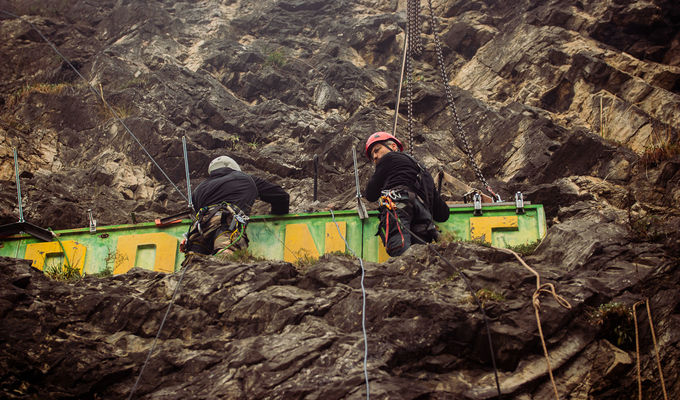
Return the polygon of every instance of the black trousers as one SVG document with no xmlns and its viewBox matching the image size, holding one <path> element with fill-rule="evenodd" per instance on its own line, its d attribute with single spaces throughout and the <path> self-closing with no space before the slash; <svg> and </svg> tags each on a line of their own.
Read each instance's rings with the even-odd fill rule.
<svg viewBox="0 0 680 400">
<path fill-rule="evenodd" d="M 396 208 L 391 210 L 384 206 L 380 206 L 380 222 L 378 230 L 378 234 L 381 238 L 385 247 L 387 254 L 391 256 L 398 256 L 405 252 L 413 243 L 421 244 L 438 240 L 438 232 L 433 222 L 431 214 L 418 199 L 413 196 L 408 196 L 410 198 L 394 201 Z"/>
</svg>

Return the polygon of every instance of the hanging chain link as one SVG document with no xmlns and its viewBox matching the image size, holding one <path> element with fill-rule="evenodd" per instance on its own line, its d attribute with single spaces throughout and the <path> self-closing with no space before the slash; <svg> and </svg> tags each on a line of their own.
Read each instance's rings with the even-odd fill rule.
<svg viewBox="0 0 680 400">
<path fill-rule="evenodd" d="M 456 125 L 454 136 L 458 138 L 473 170 L 478 180 L 493 196 L 495 201 L 501 201 L 500 196 L 494 193 L 484 177 L 482 172 L 474 157 L 466 134 L 459 119 L 445 67 L 442 47 L 437 28 L 437 24 L 432 5 L 432 0 L 428 0 L 431 28 L 434 39 L 439 72 L 444 88 L 447 104 L 451 111 Z M 413 58 L 422 54 L 423 48 L 421 37 L 420 0 L 407 0 L 407 47 L 406 62 L 407 84 L 408 120 L 409 152 L 413 156 L 413 95 L 412 91 L 413 79 Z"/>
<path fill-rule="evenodd" d="M 407 12 L 408 46 L 409 50 L 413 56 L 417 57 L 421 55 L 423 51 L 423 47 L 420 32 L 421 34 L 420 11 L 420 0 L 408 0 L 407 5 Z"/>
<path fill-rule="evenodd" d="M 431 20 L 431 29 L 433 34 L 440 75 L 442 80 L 448 105 L 452 112 L 456 124 L 457 132 L 457 136 L 462 144 L 464 151 L 468 157 L 475 174 L 479 181 L 493 194 L 478 165 L 474 158 L 465 132 L 458 116 L 448 78 L 445 68 L 443 53 L 432 5 L 432 1 L 428 0 L 428 4 Z"/>
<path fill-rule="evenodd" d="M 410 155 L 413 156 L 413 58 L 422 54 L 423 50 L 422 41 L 420 35 L 421 31 L 420 14 L 420 0 L 407 0 L 407 50 L 406 54 L 407 98 L 408 120 L 407 124 L 408 134 L 408 150 Z"/>
</svg>

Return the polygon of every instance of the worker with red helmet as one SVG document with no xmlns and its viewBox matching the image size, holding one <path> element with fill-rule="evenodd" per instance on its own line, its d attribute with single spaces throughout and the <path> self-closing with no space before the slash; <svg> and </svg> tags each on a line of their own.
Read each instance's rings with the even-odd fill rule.
<svg viewBox="0 0 680 400">
<path fill-rule="evenodd" d="M 378 232 L 389 256 L 398 256 L 408 249 L 412 243 L 423 243 L 435 241 L 439 235 L 433 221 L 444 222 L 449 218 L 449 209 L 436 190 L 433 178 L 422 164 L 409 155 L 403 152 L 403 146 L 397 138 L 386 132 L 376 132 L 368 137 L 365 147 L 366 156 L 375 164 L 375 170 L 366 187 L 365 196 L 369 201 L 379 201 L 380 221 Z"/>
</svg>

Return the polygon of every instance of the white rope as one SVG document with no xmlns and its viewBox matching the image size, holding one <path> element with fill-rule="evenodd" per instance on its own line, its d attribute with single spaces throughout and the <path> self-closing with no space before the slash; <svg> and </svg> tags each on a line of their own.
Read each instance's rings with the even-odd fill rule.
<svg viewBox="0 0 680 400">
<path fill-rule="evenodd" d="M 330 210 L 331 216 L 340 236 L 343 240 L 347 248 L 351 253 L 354 256 L 359 259 L 361 267 L 361 279 L 362 301 L 362 329 L 364 341 L 364 360 L 363 364 L 366 387 L 366 396 L 367 400 L 370 399 L 369 381 L 367 367 L 368 346 L 367 339 L 365 319 L 366 313 L 366 295 L 364 283 L 365 271 L 362 258 L 356 255 L 356 254 L 350 246 L 345 238 L 342 234 L 334 216 L 333 210 Z"/>
</svg>

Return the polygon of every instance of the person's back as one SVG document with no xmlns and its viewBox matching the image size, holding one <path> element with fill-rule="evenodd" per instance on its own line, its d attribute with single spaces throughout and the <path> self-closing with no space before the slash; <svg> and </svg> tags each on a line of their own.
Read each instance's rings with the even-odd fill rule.
<svg viewBox="0 0 680 400">
<path fill-rule="evenodd" d="M 196 188 L 192 195 L 192 201 L 197 211 L 196 220 L 189 232 L 186 247 L 187 251 L 205 254 L 213 254 L 233 251 L 247 247 L 247 238 L 245 232 L 248 216 L 255 201 L 258 198 L 271 204 L 271 213 L 276 214 L 287 214 L 289 210 L 289 195 L 284 189 L 263 179 L 243 173 L 237 163 L 229 157 L 223 156 L 213 160 L 208 168 L 209 177 Z"/>
<path fill-rule="evenodd" d="M 249 215 L 254 202 L 258 198 L 271 204 L 273 214 L 288 214 L 289 200 L 289 195 L 277 185 L 272 184 L 263 179 L 226 167 L 211 171 L 208 179 L 200 184 L 191 195 L 194 206 L 198 209 L 223 202 L 228 202 L 236 205 L 245 213 Z"/>
</svg>

